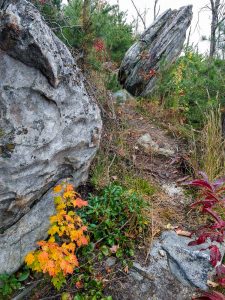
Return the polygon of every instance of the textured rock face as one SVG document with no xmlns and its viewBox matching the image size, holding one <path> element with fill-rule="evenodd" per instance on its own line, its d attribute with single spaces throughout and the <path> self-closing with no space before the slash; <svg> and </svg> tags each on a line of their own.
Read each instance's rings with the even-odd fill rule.
<svg viewBox="0 0 225 300">
<path fill-rule="evenodd" d="M 160 238 L 153 243 L 149 257 L 149 264 L 142 266 L 138 263 L 134 263 L 134 264 L 125 283 L 123 283 L 123 289 L 115 299 L 126 300 L 133 300 L 142 299 L 151 300 L 155 299 L 172 300 L 187 300 L 192 299 L 197 287 L 203 290 L 208 290 L 207 281 L 212 274 L 212 267 L 210 261 L 210 255 L 209 250 L 200 250 L 206 248 L 209 244 L 205 244 L 196 246 L 188 246 L 190 238 L 179 236 L 174 231 L 167 231 L 162 234 Z M 220 247 L 222 258 L 224 253 L 224 247 Z"/>
<path fill-rule="evenodd" d="M 96 104 L 85 88 L 84 79 L 76 65 L 69 51 L 47 26 L 36 9 L 26 0 L 10 1 L 0 1 L 0 144 L 0 264 L 0 273 L 16 271 L 23 259 L 25 253 L 33 248 L 36 240 L 44 237 L 48 224 L 48 216 L 53 213 L 52 199 L 49 195 L 50 188 L 60 180 L 69 177 L 77 185 L 86 180 L 89 167 L 99 145 L 102 124 L 99 110 Z"/>
<path fill-rule="evenodd" d="M 141 36 L 138 42 L 135 43 L 127 52 L 123 60 L 120 68 L 118 77 L 120 82 L 125 89 L 135 96 L 146 96 L 150 94 L 156 85 L 157 77 L 161 63 L 165 62 L 166 66 L 172 64 L 180 54 L 186 37 L 186 32 L 192 20 L 192 6 L 186 6 L 176 10 L 172 10 L 170 9 L 164 12 Z"/>
</svg>

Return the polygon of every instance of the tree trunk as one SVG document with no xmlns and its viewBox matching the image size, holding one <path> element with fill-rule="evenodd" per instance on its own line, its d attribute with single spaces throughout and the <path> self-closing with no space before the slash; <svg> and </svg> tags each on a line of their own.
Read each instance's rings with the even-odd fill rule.
<svg viewBox="0 0 225 300">
<path fill-rule="evenodd" d="M 210 52 L 209 56 L 212 58 L 215 54 L 216 50 L 216 45 L 217 41 L 216 36 L 216 32 L 218 25 L 218 16 L 220 4 L 220 0 L 210 0 L 211 4 L 212 19 L 211 24 L 211 28 L 210 45 Z"/>
<path fill-rule="evenodd" d="M 84 34 L 83 45 L 84 57 L 88 56 L 87 55 L 88 49 L 88 35 L 90 31 L 90 22 L 91 4 L 91 0 L 83 0 L 83 30 Z"/>
<path fill-rule="evenodd" d="M 90 20 L 90 12 L 91 0 L 84 0 L 83 3 L 83 27 L 85 33 L 88 29 Z"/>
</svg>

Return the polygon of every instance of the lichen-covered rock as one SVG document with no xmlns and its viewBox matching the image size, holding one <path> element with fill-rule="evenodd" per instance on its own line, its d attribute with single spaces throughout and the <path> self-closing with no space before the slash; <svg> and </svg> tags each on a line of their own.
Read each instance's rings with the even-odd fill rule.
<svg viewBox="0 0 225 300">
<path fill-rule="evenodd" d="M 147 96 L 152 92 L 156 84 L 160 65 L 164 62 L 167 66 L 173 63 L 180 54 L 181 53 L 186 36 L 186 32 L 192 20 L 192 6 L 191 5 L 180 8 L 179 10 L 172 10 L 170 9 L 166 11 L 144 32 L 136 43 L 127 51 L 120 67 L 118 77 L 121 84 L 128 92 L 135 96 Z"/>
<path fill-rule="evenodd" d="M 99 145 L 102 124 L 99 110 L 94 100 L 85 87 L 84 80 L 69 51 L 47 26 L 39 13 L 32 4 L 23 0 L 12 1 L 6 0 L 0 2 L 0 144 L 0 272 L 12 272 L 16 270 L 23 260 L 24 255 L 34 247 L 35 241 L 45 236 L 48 225 L 48 216 L 53 213 L 52 199 L 48 196 L 53 185 L 62 179 L 70 177 L 76 186 L 87 179 L 89 167 Z"/>
</svg>

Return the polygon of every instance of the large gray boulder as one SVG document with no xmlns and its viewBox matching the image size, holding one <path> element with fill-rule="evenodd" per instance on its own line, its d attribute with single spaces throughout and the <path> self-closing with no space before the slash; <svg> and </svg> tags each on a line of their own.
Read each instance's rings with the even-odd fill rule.
<svg viewBox="0 0 225 300">
<path fill-rule="evenodd" d="M 0 273 L 15 271 L 21 264 L 26 253 L 35 247 L 35 242 L 45 236 L 48 226 L 48 217 L 55 211 L 52 202 L 51 188 L 60 180 L 70 177 L 76 186 L 83 182 L 87 179 L 89 167 L 99 145 L 102 124 L 99 110 L 93 98 L 88 92 L 85 86 L 83 77 L 68 49 L 54 34 L 48 27 L 35 7 L 30 3 L 24 0 L 10 1 L 11 0 L 0 1 L 0 163 Z"/>
<path fill-rule="evenodd" d="M 192 17 L 192 5 L 182 7 L 178 10 L 168 10 L 158 17 L 156 21 L 146 30 L 144 32 L 139 39 L 127 52 L 121 64 L 118 75 L 119 81 L 124 88 L 134 96 L 147 96 L 152 92 L 156 84 L 160 67 L 163 64 L 167 66 L 171 65 L 181 53 L 186 36 L 186 32 L 191 23 Z"/>
</svg>

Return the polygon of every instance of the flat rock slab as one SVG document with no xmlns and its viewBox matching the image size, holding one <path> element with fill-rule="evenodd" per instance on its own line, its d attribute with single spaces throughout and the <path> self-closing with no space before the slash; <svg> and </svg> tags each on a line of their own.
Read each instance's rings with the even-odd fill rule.
<svg viewBox="0 0 225 300">
<path fill-rule="evenodd" d="M 188 285 L 199 288 L 203 290 L 208 290 L 207 282 L 209 275 L 213 268 L 210 263 L 210 254 L 209 250 L 200 251 L 208 246 L 205 245 L 207 244 L 195 246 L 188 246 L 188 244 L 191 240 L 190 238 L 182 237 L 171 231 L 172 232 L 166 232 L 162 235 L 161 244 L 162 249 L 166 252 L 168 263 L 170 270 L 175 277 L 185 285 Z"/>
<path fill-rule="evenodd" d="M 208 290 L 207 281 L 212 271 L 212 267 L 210 263 L 210 255 L 208 250 L 200 251 L 203 248 L 207 247 L 207 245 L 193 246 L 195 247 L 188 246 L 188 244 L 192 239 L 180 236 L 178 236 L 174 231 L 165 231 L 159 239 L 155 241 L 152 247 L 149 258 L 149 263 L 145 266 L 141 266 L 141 264 L 136 262 L 131 270 L 127 280 L 123 283 L 123 287 L 115 297 L 115 299 L 128 300 L 190 300 L 199 288 L 202 290 Z M 222 254 L 225 250 L 221 248 Z"/>
</svg>

